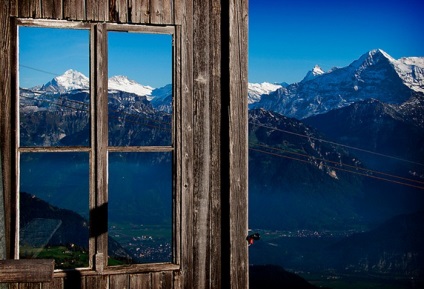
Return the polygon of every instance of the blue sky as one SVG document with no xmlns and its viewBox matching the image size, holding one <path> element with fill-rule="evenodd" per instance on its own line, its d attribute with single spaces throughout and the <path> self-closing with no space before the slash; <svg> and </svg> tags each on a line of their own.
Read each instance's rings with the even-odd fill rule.
<svg viewBox="0 0 424 289">
<path fill-rule="evenodd" d="M 70 68 L 79 71 L 85 75 L 89 76 L 89 30 L 39 28 L 33 27 L 19 27 L 19 41 L 20 87 L 30 87 L 46 83 L 56 76 L 60 75 Z M 117 75 L 124 75 L 144 85 L 149 85 L 153 87 L 160 87 L 172 82 L 172 35 L 147 34 L 116 32 L 108 32 L 108 50 L 109 58 L 108 67 L 109 77 Z"/>
<path fill-rule="evenodd" d="M 366 0 L 347 0 L 343 1 L 327 0 L 280 1 L 276 0 L 250 0 L 249 5 L 249 82 L 286 82 L 291 83 L 299 81 L 317 64 L 326 71 L 335 66 L 339 67 L 348 65 L 368 51 L 378 48 L 382 49 L 396 59 L 406 56 L 424 56 L 424 0 L 390 0 L 384 1 Z"/>
<path fill-rule="evenodd" d="M 19 27 L 19 61 L 20 69 L 19 71 L 20 87 L 30 87 L 43 84 L 49 81 L 56 76 L 63 74 L 66 70 L 71 68 L 79 71 L 88 76 L 89 54 L 89 33 L 85 30 L 67 30 L 27 27 Z"/>
<path fill-rule="evenodd" d="M 422 0 L 390 0 L 386 1 L 364 0 L 347 1 L 323 0 L 286 1 L 280 0 L 249 0 L 249 82 L 286 82 L 291 83 L 299 81 L 317 64 L 326 71 L 335 66 L 346 66 L 369 50 L 380 48 L 395 58 L 407 56 L 424 56 L 424 5 Z M 70 68 L 80 71 L 88 76 L 89 50 L 89 32 L 82 30 L 68 30 L 29 28 L 20 28 L 20 74 L 21 86 L 28 87 L 45 83 Z M 110 33 L 109 38 L 109 76 L 118 75 L 126 75 L 142 84 L 159 87 L 171 82 L 170 64 L 171 58 L 171 36 L 156 36 L 127 33 Z M 146 43 L 152 43 L 153 49 L 146 50 Z M 136 52 L 139 57 L 132 57 Z"/>
</svg>

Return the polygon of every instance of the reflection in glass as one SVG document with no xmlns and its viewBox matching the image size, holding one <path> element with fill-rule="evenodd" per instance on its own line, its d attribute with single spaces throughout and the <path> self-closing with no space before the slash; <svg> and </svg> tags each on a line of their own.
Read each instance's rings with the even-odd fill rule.
<svg viewBox="0 0 424 289">
<path fill-rule="evenodd" d="M 19 61 L 20 65 L 19 82 L 19 117 L 20 147 L 67 146 L 88 146 L 90 137 L 89 125 L 89 78 L 82 73 L 88 73 L 89 57 L 89 32 L 85 30 L 60 29 L 27 27 L 19 27 Z M 77 71 L 77 68 L 83 70 L 83 72 Z"/>
<path fill-rule="evenodd" d="M 113 32 L 108 32 L 108 38 L 109 43 L 108 50 L 109 56 L 108 63 L 109 67 L 108 98 L 109 146 L 172 146 L 172 108 L 173 104 L 172 77 L 172 35 Z M 122 43 L 131 44 L 123 46 Z"/>
<path fill-rule="evenodd" d="M 83 267 L 88 267 L 89 213 L 89 153 L 21 153 L 20 158 L 20 254 L 20 258 L 51 258 L 56 260 L 55 269 L 61 269 Z"/>
<path fill-rule="evenodd" d="M 109 265 L 115 265 L 125 263 L 172 262 L 172 152 L 161 152 L 159 153 L 109 153 L 109 202 L 108 209 L 109 239 Z"/>
</svg>

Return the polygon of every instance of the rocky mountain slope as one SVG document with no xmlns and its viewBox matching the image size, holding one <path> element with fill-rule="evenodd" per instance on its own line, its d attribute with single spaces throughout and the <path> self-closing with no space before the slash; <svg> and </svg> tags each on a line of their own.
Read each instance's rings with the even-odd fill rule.
<svg viewBox="0 0 424 289">
<path fill-rule="evenodd" d="M 280 113 L 287 116 L 301 119 L 347 106 L 355 102 L 367 99 L 376 99 L 382 102 L 399 105 L 414 96 L 422 96 L 424 92 L 424 58 L 415 57 L 403 58 L 396 60 L 381 49 L 377 49 L 367 53 L 346 67 L 333 69 L 324 73 L 319 67 L 315 67 L 301 82 L 292 84 L 286 87 L 282 87 L 267 95 L 263 95 L 259 101 L 251 105 L 252 108 L 263 108 Z"/>
</svg>

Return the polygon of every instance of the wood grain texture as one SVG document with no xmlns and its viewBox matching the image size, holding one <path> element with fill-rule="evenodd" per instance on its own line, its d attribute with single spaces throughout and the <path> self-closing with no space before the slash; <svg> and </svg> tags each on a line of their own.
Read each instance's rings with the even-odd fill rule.
<svg viewBox="0 0 424 289">
<path fill-rule="evenodd" d="M 0 282 L 8 283 L 23 282 L 29 283 L 46 282 L 50 282 L 53 277 L 54 264 L 54 260 L 32 259 L 25 259 L 21 260 L 0 260 Z"/>
<path fill-rule="evenodd" d="M 62 19 L 63 17 L 62 4 L 62 0 L 41 0 L 41 6 L 42 16 L 40 17 L 47 19 Z"/>
<path fill-rule="evenodd" d="M 123 274 L 121 275 L 111 275 L 109 278 L 109 289 L 130 289 L 130 279 L 128 274 Z"/>
<path fill-rule="evenodd" d="M 183 21 L 185 17 L 185 5 L 186 1 L 184 0 L 173 0 L 173 17 L 174 15 L 173 23 L 176 25 L 183 25 Z"/>
<path fill-rule="evenodd" d="M 229 167 L 230 217 L 230 266 L 231 270 L 230 274 L 231 288 L 236 289 L 241 289 L 248 288 L 248 257 L 247 244 L 245 238 L 247 234 L 248 224 L 247 214 L 248 202 L 248 126 L 247 122 L 248 106 L 246 97 L 248 90 L 247 86 L 248 78 L 247 58 L 248 20 L 248 0 L 229 0 L 229 7 L 229 97 Z"/>
<path fill-rule="evenodd" d="M 151 274 L 151 281 L 152 281 L 151 285 L 151 289 L 166 289 L 173 288 L 173 273 L 171 272 L 157 272 Z"/>
<path fill-rule="evenodd" d="M 86 4 L 85 0 L 63 0 L 63 17 L 64 19 L 73 20 L 86 20 Z M 100 2 L 102 1 L 97 1 Z"/>
<path fill-rule="evenodd" d="M 209 80 L 210 84 L 209 88 L 211 97 L 210 101 L 210 105 L 212 112 L 220 111 L 221 113 L 211 113 L 211 142 L 213 149 L 211 152 L 211 171 L 210 175 L 211 181 L 210 196 L 210 233 L 209 244 L 210 263 L 211 265 L 209 269 L 210 288 L 221 288 L 222 284 L 222 239 L 218 236 L 223 236 L 222 231 L 223 230 L 222 223 L 222 177 L 223 169 L 222 156 L 222 145 L 218 145 L 221 141 L 223 128 L 221 112 L 223 112 L 222 97 L 222 87 L 221 82 L 222 70 L 221 65 L 222 59 L 221 40 L 222 42 L 221 27 L 221 1 L 211 1 L 209 9 L 210 16 L 209 23 L 209 34 L 211 46 L 210 49 Z"/>
<path fill-rule="evenodd" d="M 41 284 L 39 283 L 19 283 L 18 288 L 21 289 L 39 289 L 41 288 Z"/>
<path fill-rule="evenodd" d="M 128 4 L 127 0 L 110 0 L 109 3 L 110 15 L 109 17 L 110 21 L 120 23 L 127 23 L 128 17 Z"/>
<path fill-rule="evenodd" d="M 151 287 L 151 274 L 149 273 L 145 273 L 141 274 L 134 274 L 130 275 L 130 287 L 131 289 L 142 288 L 150 289 Z"/>
<path fill-rule="evenodd" d="M 176 27 L 173 39 L 173 60 L 174 64 L 173 79 L 173 124 L 174 122 L 173 131 L 174 146 L 173 163 L 173 176 L 175 184 L 175 190 L 173 190 L 173 216 L 174 220 L 173 225 L 173 262 L 176 264 L 181 264 L 181 240 L 182 236 L 181 234 L 182 218 L 181 216 L 182 210 L 181 206 L 183 186 L 181 176 L 182 171 L 181 168 L 182 153 L 181 148 L 181 133 L 182 129 L 181 118 L 181 47 L 180 43 L 181 39 L 181 31 L 180 27 Z"/>
<path fill-rule="evenodd" d="M 52 278 L 54 279 L 50 282 L 48 282 L 42 283 L 42 285 L 41 289 L 64 289 L 63 286 L 63 279 L 61 278 Z"/>
<path fill-rule="evenodd" d="M 109 21 L 109 13 L 110 15 L 109 6 L 109 0 L 85 0 L 86 2 L 86 19 L 89 21 Z M 80 1 L 81 3 L 81 0 L 77 0 L 75 1 Z M 74 1 L 76 0 L 71 0 Z"/>
<path fill-rule="evenodd" d="M 161 24 L 163 20 L 163 12 L 164 14 L 163 6 L 163 2 L 167 0 L 150 0 L 150 10 L 149 8 L 150 14 L 150 23 L 155 24 Z"/>
<path fill-rule="evenodd" d="M 2 121 L 5 121 L 2 131 L 4 134 L 3 144 L 4 144 L 3 158 L 4 164 L 3 171 L 5 209 L 6 235 L 5 233 L 7 250 L 6 255 L 7 258 L 14 258 L 17 254 L 17 245 L 18 239 L 16 235 L 16 224 L 18 216 L 17 205 L 18 204 L 16 191 L 17 183 L 16 170 L 17 172 L 17 158 L 16 145 L 20 136 L 13 133 L 16 129 L 17 123 L 18 81 L 17 71 L 18 67 L 18 56 L 17 49 L 18 41 L 17 37 L 16 18 L 7 19 L 5 38 L 8 42 L 9 54 L 5 54 L 10 58 L 5 62 L 10 71 L 4 70 L 5 76 L 5 93 L 7 94 L 2 95 L 3 99 L 2 104 L 3 114 Z"/>
<path fill-rule="evenodd" d="M 149 0 L 129 0 L 129 15 L 128 15 L 130 24 L 131 23 L 135 23 L 139 24 L 148 23 L 150 22 L 150 10 Z"/>
<path fill-rule="evenodd" d="M 193 218 L 194 208 L 194 172 L 193 168 L 194 164 L 194 143 L 193 128 L 194 124 L 193 111 L 193 96 L 192 92 L 193 82 L 193 70 L 192 66 L 193 62 L 193 4 L 192 0 L 188 0 L 179 3 L 178 9 L 181 13 L 181 63 L 181 124 L 182 128 L 181 137 L 181 149 L 182 153 L 181 168 L 182 190 L 182 200 L 181 204 L 182 210 L 182 222 L 181 227 L 182 245 L 181 243 L 182 288 L 187 289 L 196 288 L 193 282 L 194 271 L 193 264 L 194 236 Z"/>
<path fill-rule="evenodd" d="M 41 2 L 38 0 L 21 0 L 19 1 L 18 2 L 18 8 L 19 14 L 18 12 L 19 17 L 30 18 L 40 18 L 41 16 Z"/>
<path fill-rule="evenodd" d="M 209 32 L 209 1 L 195 0 L 193 2 L 193 103 L 193 140 L 195 144 L 193 154 L 194 160 L 193 164 L 194 178 L 194 211 L 193 224 L 194 230 L 193 235 L 194 239 L 193 258 L 194 273 L 193 280 L 195 288 L 204 289 L 209 288 L 210 272 L 211 261 L 209 237 L 211 237 L 209 229 L 211 224 L 210 208 L 209 204 L 211 196 L 210 195 L 211 180 L 210 176 L 211 170 L 211 157 L 210 152 L 215 149 L 211 143 L 211 120 L 212 108 L 210 103 L 211 97 L 209 88 L 210 80 L 210 48 L 213 44 L 210 43 Z"/>
<path fill-rule="evenodd" d="M 108 90 L 107 85 L 108 73 L 107 54 L 107 35 L 106 24 L 98 24 L 95 28 L 96 53 L 95 58 L 95 67 L 97 68 L 94 72 L 94 81 L 92 92 L 94 94 L 96 110 L 92 112 L 96 120 L 94 130 L 96 134 L 92 144 L 95 149 L 96 159 L 95 167 L 96 175 L 95 179 L 97 196 L 95 200 L 96 204 L 95 210 L 91 210 L 93 223 L 91 233 L 96 239 L 96 253 L 102 253 L 103 260 L 103 264 L 96 264 L 96 270 L 102 271 L 108 260 L 107 247 L 107 226 L 108 182 L 107 178 L 108 174 L 107 170 L 108 142 Z"/>
<path fill-rule="evenodd" d="M 11 247 L 12 225 L 12 206 L 11 201 L 12 179 L 11 180 L 12 173 L 10 168 L 11 156 L 11 121 L 12 121 L 10 112 L 11 106 L 11 38 L 13 38 L 11 31 L 11 23 L 9 15 L 12 13 L 12 4 L 6 0 L 0 12 L 0 51 L 2 51 L 0 58 L 0 86 L 0 134 L 1 162 L 2 184 L 3 192 L 1 205 L 4 206 L 4 237 L 1 250 L 1 258 L 9 258 L 14 255 Z"/>
<path fill-rule="evenodd" d="M 108 276 L 100 275 L 96 275 L 98 276 L 87 276 L 85 279 L 85 283 L 82 289 L 109 289 L 108 282 Z"/>
</svg>

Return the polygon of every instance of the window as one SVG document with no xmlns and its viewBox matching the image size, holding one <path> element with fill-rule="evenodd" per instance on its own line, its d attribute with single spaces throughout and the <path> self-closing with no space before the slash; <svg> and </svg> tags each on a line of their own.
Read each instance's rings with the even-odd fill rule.
<svg viewBox="0 0 424 289">
<path fill-rule="evenodd" d="M 175 142 L 178 131 L 175 120 L 178 113 L 175 103 L 177 88 L 173 79 L 176 68 L 174 57 L 175 28 L 168 26 L 159 27 L 104 24 L 73 23 L 57 21 L 40 21 L 18 20 L 17 62 L 19 67 L 16 103 L 16 191 L 18 206 L 16 258 L 55 258 L 55 269 L 92 268 L 100 270 L 104 267 L 116 268 L 120 265 L 152 263 L 178 263 L 175 251 L 178 233 L 175 229 L 179 212 L 175 210 L 179 192 L 176 182 L 175 165 L 178 157 Z"/>
</svg>

